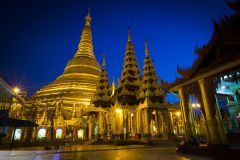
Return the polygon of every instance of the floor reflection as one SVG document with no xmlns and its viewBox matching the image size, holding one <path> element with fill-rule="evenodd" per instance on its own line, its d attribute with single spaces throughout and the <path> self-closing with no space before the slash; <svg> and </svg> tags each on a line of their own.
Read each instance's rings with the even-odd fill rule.
<svg viewBox="0 0 240 160">
<path fill-rule="evenodd" d="M 176 160 L 191 160 L 191 159 L 196 160 L 209 159 L 209 160 L 212 158 L 201 157 L 203 156 L 189 155 L 178 154 L 172 149 L 166 148 L 162 148 L 158 147 L 160 148 L 152 148 L 132 149 L 117 150 L 101 151 L 84 151 L 78 152 L 60 153 L 52 154 L 42 155 L 41 160 L 50 160 L 48 159 L 57 160 L 73 160 L 77 159 L 86 160 L 167 160 L 171 159 Z"/>
<path fill-rule="evenodd" d="M 41 150 L 29 151 L 31 150 L 25 151 L 16 151 L 0 152 L 0 160 L 79 160 L 77 159 L 84 160 L 172 160 L 170 159 L 177 160 L 200 160 L 204 159 L 206 160 L 210 160 L 211 158 L 204 157 L 200 156 L 192 155 L 177 154 L 174 146 L 158 147 L 134 146 L 121 146 L 117 147 L 109 145 L 103 146 L 105 145 L 93 146 L 83 146 L 79 146 L 69 147 L 71 148 L 55 151 L 57 150 L 51 150 L 47 151 Z"/>
</svg>

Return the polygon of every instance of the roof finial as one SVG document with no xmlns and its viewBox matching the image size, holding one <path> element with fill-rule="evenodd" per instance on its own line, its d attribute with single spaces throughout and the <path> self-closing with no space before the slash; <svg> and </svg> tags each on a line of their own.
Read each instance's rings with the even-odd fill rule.
<svg viewBox="0 0 240 160">
<path fill-rule="evenodd" d="M 105 69 L 106 65 L 106 57 L 104 53 L 103 55 L 102 68 Z"/>
<path fill-rule="evenodd" d="M 145 50 L 146 56 L 150 56 L 149 55 L 148 42 L 146 38 L 145 41 Z"/>
<path fill-rule="evenodd" d="M 131 39 L 131 32 L 130 34 L 131 31 L 129 26 L 128 28 L 128 40 L 130 43 Z"/>
<path fill-rule="evenodd" d="M 115 85 L 114 74 L 113 77 L 112 84 Z"/>
<path fill-rule="evenodd" d="M 86 26 L 90 26 L 91 19 L 90 14 L 90 9 L 88 9 L 88 13 L 86 17 L 85 18 L 86 23 L 85 24 Z"/>
<path fill-rule="evenodd" d="M 111 88 L 112 86 L 112 92 L 111 96 L 112 98 L 115 94 L 115 86 L 114 75 L 113 77 L 112 84 Z"/>
</svg>

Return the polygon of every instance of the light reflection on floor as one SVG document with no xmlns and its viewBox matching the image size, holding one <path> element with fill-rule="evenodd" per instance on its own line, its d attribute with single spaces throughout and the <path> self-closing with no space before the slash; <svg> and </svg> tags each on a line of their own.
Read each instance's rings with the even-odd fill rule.
<svg viewBox="0 0 240 160">
<path fill-rule="evenodd" d="M 110 160 L 166 160 L 172 160 L 170 159 L 177 160 L 210 160 L 211 158 L 193 155 L 189 155 L 177 154 L 175 151 L 175 147 L 171 146 L 172 147 L 143 147 L 145 146 L 139 147 L 131 147 L 129 148 L 125 147 L 118 148 L 111 146 L 89 146 L 89 148 L 85 150 L 71 151 L 66 151 L 66 150 L 60 153 L 56 153 L 56 151 L 14 151 L 11 156 L 7 156 L 6 151 L 4 157 L 1 156 L 3 155 L 0 151 L 0 160 L 56 160 Z"/>
<path fill-rule="evenodd" d="M 176 155 L 175 150 L 167 148 L 168 149 L 156 148 L 144 148 L 140 149 L 132 149 L 101 151 L 88 151 L 80 152 L 62 153 L 50 154 L 42 155 L 38 155 L 36 160 L 45 160 L 49 159 L 58 160 L 69 160 L 73 159 L 90 160 L 166 160 L 170 159 L 183 160 L 189 160 L 191 159 L 196 160 L 209 159 L 211 158 L 201 157 L 202 156 L 188 155 L 177 154 Z"/>
</svg>

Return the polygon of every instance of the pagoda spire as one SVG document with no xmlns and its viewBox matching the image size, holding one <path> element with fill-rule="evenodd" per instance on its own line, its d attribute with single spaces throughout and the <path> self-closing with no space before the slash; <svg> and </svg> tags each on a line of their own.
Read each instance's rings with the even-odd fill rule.
<svg viewBox="0 0 240 160">
<path fill-rule="evenodd" d="M 127 105 L 125 104 L 132 106 L 137 104 L 137 97 L 136 97 L 140 84 L 140 79 L 138 65 L 136 59 L 134 48 L 132 42 L 131 43 L 130 29 L 128 29 L 128 38 L 125 55 L 123 69 L 121 76 L 118 83 L 118 87 L 116 89 L 116 96 L 121 105 Z"/>
<path fill-rule="evenodd" d="M 114 77 L 113 75 L 112 85 L 111 86 L 112 92 L 111 96 L 112 98 L 115 94 L 115 82 Z"/>
<path fill-rule="evenodd" d="M 129 26 L 128 29 L 128 42 L 131 42 L 131 30 Z"/>
<path fill-rule="evenodd" d="M 109 85 L 108 79 L 108 75 L 106 69 L 106 60 L 105 55 L 103 55 L 103 59 L 101 72 L 99 78 L 99 80 L 95 94 L 93 99 L 92 102 L 93 103 L 95 107 L 101 107 L 105 108 L 107 107 L 111 107 L 112 103 L 111 95 L 112 93 L 111 89 Z"/>
<path fill-rule="evenodd" d="M 95 58 L 95 56 L 93 50 L 92 34 L 90 26 L 91 20 L 92 20 L 90 14 L 90 10 L 88 10 L 87 16 L 85 18 L 85 25 L 82 31 L 82 33 L 81 38 L 79 43 L 77 53 L 76 51 L 75 57 L 77 56 L 84 55 L 94 58 Z"/>
<path fill-rule="evenodd" d="M 90 9 L 88 9 L 88 13 L 86 17 L 85 18 L 86 23 L 85 24 L 86 26 L 90 26 L 91 19 L 90 14 Z"/>
<path fill-rule="evenodd" d="M 149 55 L 148 42 L 146 38 L 145 43 L 145 51 L 146 57 L 149 56 Z"/>
<path fill-rule="evenodd" d="M 106 69 L 106 57 L 104 53 L 103 55 L 102 68 Z"/>
<path fill-rule="evenodd" d="M 149 51 L 147 42 L 145 42 L 145 48 L 146 56 L 144 60 L 143 74 L 141 80 L 141 84 L 140 91 L 138 96 L 138 100 L 143 101 L 147 99 L 154 103 L 159 102 L 159 103 L 163 102 L 163 95 L 160 90 L 160 88 L 158 84 L 158 77 L 157 77 L 155 68 L 153 62 L 150 57 L 149 55 Z"/>
</svg>

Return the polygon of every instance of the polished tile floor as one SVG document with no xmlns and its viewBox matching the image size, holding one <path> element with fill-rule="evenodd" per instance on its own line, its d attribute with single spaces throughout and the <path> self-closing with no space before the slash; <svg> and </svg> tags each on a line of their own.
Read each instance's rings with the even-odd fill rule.
<svg viewBox="0 0 240 160">
<path fill-rule="evenodd" d="M 79 160 L 136 160 L 172 160 L 170 159 L 177 160 L 210 160 L 211 158 L 193 155 L 179 154 L 175 152 L 175 146 L 164 146 L 150 147 L 138 145 L 130 146 L 124 146 L 100 145 L 77 145 L 75 146 L 65 147 L 58 150 L 50 150 L 46 151 L 42 150 L 32 150 L 24 148 L 25 150 L 21 149 L 10 151 L 0 151 L 0 160 Z"/>
</svg>

